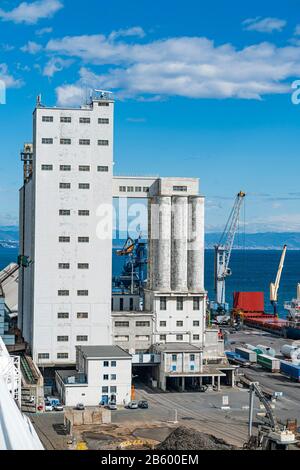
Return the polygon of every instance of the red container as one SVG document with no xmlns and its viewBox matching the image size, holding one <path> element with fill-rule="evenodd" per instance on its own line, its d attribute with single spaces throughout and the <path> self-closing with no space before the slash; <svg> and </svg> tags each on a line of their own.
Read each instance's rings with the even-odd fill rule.
<svg viewBox="0 0 300 470">
<path fill-rule="evenodd" d="M 233 297 L 233 308 L 241 310 L 245 312 L 259 312 L 264 313 L 264 292 L 234 292 Z"/>
</svg>

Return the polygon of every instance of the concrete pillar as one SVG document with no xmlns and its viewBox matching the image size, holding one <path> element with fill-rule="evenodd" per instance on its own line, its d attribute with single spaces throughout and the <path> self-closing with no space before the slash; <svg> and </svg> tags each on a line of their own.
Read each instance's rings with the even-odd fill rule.
<svg viewBox="0 0 300 470">
<path fill-rule="evenodd" d="M 172 199 L 172 235 L 171 258 L 171 289 L 178 292 L 187 291 L 187 247 L 188 225 L 188 197 L 173 196 Z"/>
<path fill-rule="evenodd" d="M 151 212 L 151 228 L 150 235 L 151 239 L 150 246 L 150 271 L 152 278 L 151 284 L 153 289 L 158 291 L 167 292 L 171 291 L 171 197 L 154 197 L 152 199 L 150 208 Z"/>
<path fill-rule="evenodd" d="M 160 386 L 160 387 L 162 391 L 166 391 L 166 377 L 164 377 L 161 379 Z"/>
<path fill-rule="evenodd" d="M 204 198 L 202 197 L 196 196 L 188 198 L 189 207 L 188 216 L 188 289 L 192 292 L 198 293 L 204 290 Z"/>
<path fill-rule="evenodd" d="M 181 391 L 184 392 L 185 390 L 185 377 L 182 377 L 181 380 Z"/>
<path fill-rule="evenodd" d="M 220 376 L 218 376 L 217 384 L 217 388 L 219 392 L 221 388 L 220 385 Z"/>
</svg>

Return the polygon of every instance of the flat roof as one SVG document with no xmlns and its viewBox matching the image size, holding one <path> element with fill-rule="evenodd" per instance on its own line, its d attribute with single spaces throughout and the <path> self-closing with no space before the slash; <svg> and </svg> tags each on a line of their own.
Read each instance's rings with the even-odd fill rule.
<svg viewBox="0 0 300 470">
<path fill-rule="evenodd" d="M 154 345 L 155 349 L 162 352 L 198 352 L 202 351 L 202 349 L 189 343 L 165 343 L 163 344 L 158 344 Z"/>
<path fill-rule="evenodd" d="M 77 349 L 82 352 L 83 356 L 90 359 L 99 358 L 129 358 L 133 357 L 119 346 L 109 346 L 111 345 L 100 346 L 76 346 Z"/>
</svg>

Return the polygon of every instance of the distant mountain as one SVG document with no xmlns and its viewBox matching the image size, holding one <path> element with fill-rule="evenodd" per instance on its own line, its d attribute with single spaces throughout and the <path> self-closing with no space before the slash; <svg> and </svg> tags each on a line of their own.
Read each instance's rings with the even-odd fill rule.
<svg viewBox="0 0 300 470">
<path fill-rule="evenodd" d="M 245 236 L 242 234 L 237 235 L 235 239 L 234 248 L 236 249 L 240 249 L 245 247 L 247 249 L 260 249 L 265 250 L 278 249 L 282 249 L 283 245 L 287 244 L 289 250 L 300 250 L 300 233 L 296 232 L 282 232 L 278 233 L 274 232 L 266 232 L 264 233 L 255 233 L 245 234 Z M 221 235 L 220 233 L 207 233 L 205 236 L 205 244 L 207 249 L 213 248 L 215 244 L 219 242 Z"/>
<path fill-rule="evenodd" d="M 0 226 L 0 247 L 7 248 L 15 248 L 18 246 L 19 242 L 19 228 L 15 226 Z"/>
</svg>

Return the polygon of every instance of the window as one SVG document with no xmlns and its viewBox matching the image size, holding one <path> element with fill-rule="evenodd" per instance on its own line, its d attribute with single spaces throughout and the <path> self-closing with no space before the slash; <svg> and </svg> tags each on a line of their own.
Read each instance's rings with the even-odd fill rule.
<svg viewBox="0 0 300 470">
<path fill-rule="evenodd" d="M 98 118 L 98 124 L 109 124 L 109 118 Z"/>
<path fill-rule="evenodd" d="M 166 297 L 160 297 L 160 310 L 166 310 L 167 308 L 167 301 Z"/>
<path fill-rule="evenodd" d="M 150 336 L 148 335 L 136 335 L 135 338 L 136 340 L 141 341 L 148 341 L 150 340 Z"/>
<path fill-rule="evenodd" d="M 188 190 L 187 186 L 173 186 L 173 191 L 176 191 L 187 192 L 187 188 Z"/>
<path fill-rule="evenodd" d="M 194 371 L 195 368 L 194 365 L 190 365 L 190 370 L 193 371 Z"/>
<path fill-rule="evenodd" d="M 200 326 L 200 322 L 198 320 L 194 320 L 193 322 L 193 326 L 198 327 Z"/>
<path fill-rule="evenodd" d="M 134 302 L 133 298 L 130 298 L 129 301 L 129 310 L 132 311 L 133 311 L 134 303 Z"/>
<path fill-rule="evenodd" d="M 142 190 L 142 188 L 140 187 L 135 187 L 135 192 L 141 192 Z"/>
<path fill-rule="evenodd" d="M 109 169 L 108 166 L 98 166 L 97 169 L 98 172 L 108 172 Z"/>
<path fill-rule="evenodd" d="M 61 117 L 60 120 L 60 122 L 65 123 L 71 123 L 71 117 Z"/>
<path fill-rule="evenodd" d="M 160 327 L 166 327 L 167 326 L 167 322 L 165 321 L 160 321 Z"/>
<path fill-rule="evenodd" d="M 166 341 L 166 335 L 160 335 L 160 340 L 162 341 Z"/>
<path fill-rule="evenodd" d="M 200 308 L 200 298 L 198 297 L 194 297 L 193 300 L 193 310 L 199 310 Z"/>
<path fill-rule="evenodd" d="M 89 264 L 87 263 L 78 263 L 77 266 L 78 269 L 89 269 Z"/>
<path fill-rule="evenodd" d="M 58 290 L 58 296 L 69 296 L 69 290 Z"/>
<path fill-rule="evenodd" d="M 104 374 L 103 376 L 103 380 L 109 380 L 109 375 L 108 374 Z"/>
<path fill-rule="evenodd" d="M 115 321 L 115 327 L 129 327 L 129 321 Z"/>
<path fill-rule="evenodd" d="M 79 145 L 90 145 L 90 139 L 79 139 Z"/>
<path fill-rule="evenodd" d="M 117 392 L 117 387 L 115 386 L 111 386 L 110 389 L 110 393 L 112 393 L 116 394 Z"/>
<path fill-rule="evenodd" d="M 89 237 L 81 236 L 78 237 L 78 242 L 81 243 L 89 243 Z"/>
<path fill-rule="evenodd" d="M 111 374 L 111 380 L 116 380 L 116 374 Z"/>
<path fill-rule="evenodd" d="M 177 310 L 181 310 L 182 312 L 183 308 L 183 298 L 181 297 L 177 297 L 177 299 L 176 306 Z"/>
<path fill-rule="evenodd" d="M 53 144 L 53 138 L 42 138 L 42 144 Z"/>
<path fill-rule="evenodd" d="M 38 359 L 49 359 L 50 356 L 49 353 L 39 353 L 38 355 Z"/>
<path fill-rule="evenodd" d="M 109 391 L 109 390 L 108 386 L 103 386 L 102 388 L 102 392 L 103 394 L 107 394 Z"/>
<path fill-rule="evenodd" d="M 68 353 L 57 353 L 57 359 L 68 359 Z"/>
<path fill-rule="evenodd" d="M 175 372 L 176 372 L 176 365 L 172 365 L 172 371 Z"/>
<path fill-rule="evenodd" d="M 57 336 L 57 341 L 60 342 L 67 342 L 69 339 L 69 337 L 67 336 Z"/>
<path fill-rule="evenodd" d="M 79 216 L 89 216 L 89 210 L 79 210 L 78 213 Z"/>
<path fill-rule="evenodd" d="M 120 302 L 119 305 L 120 311 L 123 311 L 124 305 L 124 299 L 122 298 L 120 298 Z"/>
<path fill-rule="evenodd" d="M 172 356 L 172 361 L 175 362 L 177 361 L 177 356 L 178 355 L 174 354 Z"/>
<path fill-rule="evenodd" d="M 150 321 L 136 321 L 136 327 L 150 327 Z"/>
<path fill-rule="evenodd" d="M 120 186 L 119 189 L 120 192 L 126 192 L 126 186 Z"/>
<path fill-rule="evenodd" d="M 200 340 L 200 336 L 198 335 L 193 335 L 193 340 L 198 341 Z"/>
<path fill-rule="evenodd" d="M 195 360 L 195 355 L 194 354 L 190 354 L 190 361 L 194 362 Z"/>
<path fill-rule="evenodd" d="M 43 164 L 42 166 L 41 164 L 41 169 L 44 171 L 52 171 L 53 169 L 53 165 L 47 164 Z"/>
<path fill-rule="evenodd" d="M 125 335 L 115 335 L 115 338 L 114 336 L 115 341 L 117 341 L 128 342 L 129 340 L 129 336 Z"/>
<path fill-rule="evenodd" d="M 59 242 L 62 243 L 69 243 L 70 241 L 70 237 L 68 236 L 60 236 L 59 238 Z"/>
<path fill-rule="evenodd" d="M 90 184 L 88 183 L 79 183 L 78 185 L 79 189 L 90 189 Z"/>
<path fill-rule="evenodd" d="M 60 171 L 71 171 L 71 165 L 60 165 Z"/>
<path fill-rule="evenodd" d="M 98 140 L 98 145 L 101 146 L 107 146 L 109 145 L 109 141 L 107 140 Z"/>
<path fill-rule="evenodd" d="M 183 327 L 183 321 L 177 321 L 176 324 L 177 327 Z"/>
<path fill-rule="evenodd" d="M 76 335 L 76 340 L 79 342 L 87 342 L 88 340 L 88 336 L 86 335 L 78 335 L 77 337 Z"/>
<path fill-rule="evenodd" d="M 183 339 L 183 335 L 176 335 L 176 340 L 178 341 L 182 341 Z"/>
<path fill-rule="evenodd" d="M 99 106 L 109 106 L 109 103 L 107 102 L 100 102 L 99 100 L 98 105 Z"/>
<path fill-rule="evenodd" d="M 149 192 L 149 187 L 143 187 L 143 192 Z"/>
<path fill-rule="evenodd" d="M 60 139 L 60 144 L 63 145 L 70 145 L 71 143 L 71 139 L 67 138 L 64 138 Z"/>
<path fill-rule="evenodd" d="M 70 216 L 70 210 L 65 210 L 65 209 L 63 210 L 59 210 L 59 215 L 62 216 Z"/>
<path fill-rule="evenodd" d="M 111 361 L 111 367 L 116 367 L 117 364 L 116 361 Z"/>
<path fill-rule="evenodd" d="M 134 192 L 134 187 L 132 186 L 128 186 L 127 188 L 127 192 Z"/>
<path fill-rule="evenodd" d="M 105 367 L 109 367 L 109 361 L 103 361 L 103 366 Z"/>
<path fill-rule="evenodd" d="M 60 183 L 59 188 L 62 189 L 69 189 L 71 188 L 71 184 L 69 183 Z"/>
<path fill-rule="evenodd" d="M 68 263 L 59 263 L 58 266 L 59 269 L 70 269 L 70 264 Z"/>
<path fill-rule="evenodd" d="M 53 122 L 53 116 L 42 116 L 42 122 Z"/>
<path fill-rule="evenodd" d="M 77 319 L 87 319 L 88 317 L 88 312 L 77 312 Z"/>
<path fill-rule="evenodd" d="M 77 295 L 80 296 L 88 296 L 88 290 L 77 290 Z"/>
<path fill-rule="evenodd" d="M 86 117 L 80 117 L 79 119 L 79 123 L 87 124 L 90 123 L 90 118 Z"/>
<path fill-rule="evenodd" d="M 57 318 L 60 319 L 68 319 L 69 317 L 69 313 L 67 312 L 58 312 L 57 314 Z"/>
<path fill-rule="evenodd" d="M 90 170 L 90 166 L 88 165 L 79 165 L 79 171 L 84 171 L 89 172 Z"/>
</svg>

